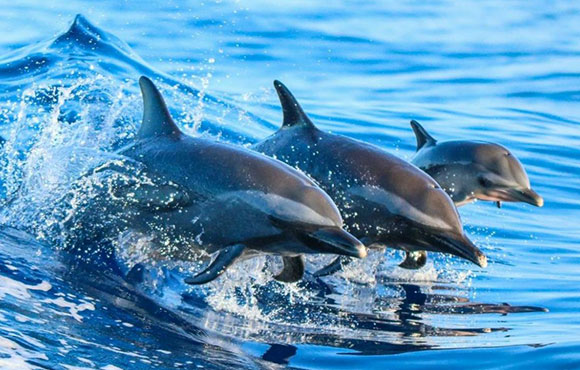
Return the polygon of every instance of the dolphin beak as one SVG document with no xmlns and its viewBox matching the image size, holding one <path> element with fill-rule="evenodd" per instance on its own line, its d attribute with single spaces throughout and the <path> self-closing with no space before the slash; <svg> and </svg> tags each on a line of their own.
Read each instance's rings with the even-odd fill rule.
<svg viewBox="0 0 580 370">
<path fill-rule="evenodd" d="M 330 253 L 342 255 L 359 258 L 363 258 L 366 257 L 367 253 L 365 246 L 357 239 L 349 233 L 342 229 L 337 227 L 327 227 L 308 233 L 309 237 L 317 241 L 316 250 L 322 253 Z"/>
<path fill-rule="evenodd" d="M 481 199 L 486 200 L 500 201 L 513 202 L 522 202 L 530 204 L 541 208 L 544 204 L 544 200 L 540 195 L 530 188 L 509 188 L 501 187 L 496 189 L 492 189 Z"/>
<path fill-rule="evenodd" d="M 507 193 L 508 197 L 511 197 L 515 201 L 519 201 L 527 203 L 538 207 L 542 207 L 544 203 L 543 199 L 540 195 L 530 188 L 525 189 L 510 189 Z"/>
<path fill-rule="evenodd" d="M 436 235 L 434 237 L 436 241 L 432 246 L 438 252 L 449 253 L 470 261 L 483 268 L 487 267 L 487 258 L 467 236 L 463 235 L 459 237 L 455 236 L 448 236 Z"/>
</svg>

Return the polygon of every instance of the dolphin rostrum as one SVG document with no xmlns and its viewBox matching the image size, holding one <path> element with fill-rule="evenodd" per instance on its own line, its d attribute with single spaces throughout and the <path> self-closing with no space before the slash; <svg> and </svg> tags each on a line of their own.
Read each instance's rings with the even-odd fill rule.
<svg viewBox="0 0 580 370">
<path fill-rule="evenodd" d="M 452 254 L 468 260 L 482 267 L 487 266 L 486 256 L 471 242 L 465 234 L 457 211 L 451 200 L 432 178 L 414 166 L 370 144 L 342 136 L 324 132 L 316 128 L 289 90 L 278 80 L 274 84 L 283 109 L 283 125 L 276 133 L 253 146 L 253 149 L 281 160 L 300 169 L 312 177 L 334 199 L 345 218 L 346 229 L 367 245 L 388 246 L 405 250 L 408 255 L 400 267 L 413 268 L 423 267 L 426 260 L 425 250 Z M 338 258 L 330 265 L 316 273 L 319 277 L 337 271 L 346 260 Z"/>
<path fill-rule="evenodd" d="M 142 76 L 139 81 L 144 102 L 143 122 L 137 134 L 136 141 L 118 152 L 128 160 L 123 162 L 113 161 L 93 170 L 93 174 L 108 172 L 112 179 L 103 194 L 110 202 L 99 209 L 97 220 L 112 213 L 115 234 L 128 230 L 155 235 L 157 258 L 198 260 L 200 249 L 217 255 L 205 270 L 185 280 L 190 284 L 204 284 L 216 278 L 238 259 L 251 257 L 261 253 L 281 255 L 284 263 L 283 271 L 274 277 L 282 282 L 294 282 L 302 277 L 304 270 L 303 253 L 329 253 L 361 258 L 366 257 L 366 249 L 362 243 L 342 229 L 343 220 L 331 198 L 307 177 L 284 163 L 241 147 L 185 135 L 174 122 L 160 93 L 150 79 Z M 133 173 L 137 173 L 138 181 L 133 180 Z M 126 172 L 132 173 L 127 180 Z M 84 223 L 94 222 L 94 218 Z"/>
<path fill-rule="evenodd" d="M 501 202 L 524 202 L 535 206 L 542 207 L 544 202 L 542 197 L 531 188 L 529 179 L 520 161 L 506 148 L 498 144 L 479 141 L 455 140 L 438 143 L 417 121 L 411 120 L 411 126 L 417 139 L 417 151 L 411 162 L 431 175 L 450 196 L 457 206 L 463 205 L 475 201 L 476 199 L 493 201 L 501 208 Z"/>
</svg>

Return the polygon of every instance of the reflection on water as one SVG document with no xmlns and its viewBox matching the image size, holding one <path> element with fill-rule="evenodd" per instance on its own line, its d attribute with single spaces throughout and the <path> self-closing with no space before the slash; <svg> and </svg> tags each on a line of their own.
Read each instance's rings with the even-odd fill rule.
<svg viewBox="0 0 580 370">
<path fill-rule="evenodd" d="M 434 293 L 424 293 L 420 286 L 412 284 L 392 284 L 386 288 L 403 291 L 400 298 L 385 298 L 376 301 L 371 305 L 374 313 L 360 313 L 344 310 L 325 294 L 325 299 L 315 304 L 311 301 L 289 307 L 284 314 L 293 319 L 285 322 L 250 321 L 242 316 L 225 318 L 222 312 L 208 311 L 204 313 L 204 326 L 214 331 L 257 342 L 274 343 L 261 357 L 277 363 L 286 363 L 290 357 L 296 354 L 297 349 L 295 345 L 308 344 L 340 348 L 339 353 L 343 352 L 361 355 L 386 355 L 448 347 L 461 346 L 461 337 L 472 337 L 499 332 L 506 333 L 511 329 L 507 326 L 485 327 L 441 327 L 427 323 L 429 315 L 444 315 L 511 314 L 535 312 L 547 312 L 545 308 L 530 306 L 512 306 L 508 304 L 488 304 L 469 301 L 467 298 L 449 294 L 449 287 L 440 290 L 436 287 L 431 288 Z M 301 324 L 292 311 L 311 312 L 315 320 L 307 319 Z"/>
</svg>

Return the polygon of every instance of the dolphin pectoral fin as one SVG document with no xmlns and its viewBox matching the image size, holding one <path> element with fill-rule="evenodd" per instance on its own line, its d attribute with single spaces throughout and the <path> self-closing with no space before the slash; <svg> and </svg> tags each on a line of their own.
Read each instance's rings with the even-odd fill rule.
<svg viewBox="0 0 580 370">
<path fill-rule="evenodd" d="M 186 278 L 185 283 L 193 285 L 198 285 L 207 283 L 217 278 L 218 277 L 241 256 L 246 246 L 241 244 L 237 244 L 225 248 L 219 251 L 219 252 L 215 259 L 201 272 L 192 277 Z"/>
<path fill-rule="evenodd" d="M 352 259 L 345 257 L 339 256 L 328 265 L 320 269 L 313 274 L 313 276 L 317 277 L 321 277 L 330 275 L 342 270 L 343 266 L 345 266 L 350 263 Z"/>
<path fill-rule="evenodd" d="M 501 201 L 498 201 L 496 202 L 497 208 L 501 208 L 502 206 Z"/>
<path fill-rule="evenodd" d="M 415 120 L 411 120 L 410 124 L 415 134 L 417 143 L 417 151 L 421 149 L 422 147 L 427 146 L 431 146 L 436 145 L 437 141 L 423 128 L 421 124 Z"/>
<path fill-rule="evenodd" d="M 302 255 L 298 255 L 300 256 L 290 257 L 286 256 L 282 257 L 284 266 L 281 272 L 274 276 L 274 279 L 281 282 L 290 283 L 297 282 L 303 277 L 305 269 L 304 259 Z"/>
<path fill-rule="evenodd" d="M 406 256 L 405 260 L 398 266 L 402 268 L 415 270 L 422 268 L 426 264 L 427 258 L 427 252 L 423 250 L 420 251 L 406 252 Z"/>
</svg>

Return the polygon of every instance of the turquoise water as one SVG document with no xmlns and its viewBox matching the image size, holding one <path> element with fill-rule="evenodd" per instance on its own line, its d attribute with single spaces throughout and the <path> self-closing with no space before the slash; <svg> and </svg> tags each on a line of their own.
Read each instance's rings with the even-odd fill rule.
<svg viewBox="0 0 580 370">
<path fill-rule="evenodd" d="M 4 5 L 0 17 L 0 135 L 5 138 L 0 176 L 5 203 L 0 215 L 0 368 L 208 368 L 223 367 L 268 368 L 287 365 L 298 368 L 422 367 L 473 368 L 580 368 L 580 276 L 579 217 L 580 205 L 580 7 L 569 2 L 441 2 L 393 4 L 295 2 L 280 6 L 267 2 L 99 2 L 16 2 Z M 445 255 L 434 257 L 422 271 L 410 272 L 396 267 L 403 255 L 392 250 L 352 265 L 343 274 L 321 280 L 307 276 L 305 282 L 287 287 L 271 281 L 267 259 L 245 261 L 208 286 L 192 288 L 181 283 L 197 266 L 171 264 L 150 266 L 144 282 L 135 285 L 97 267 L 72 268 L 60 252 L 63 212 L 55 205 L 76 178 L 132 138 L 142 115 L 137 79 L 142 73 L 157 80 L 177 120 L 185 132 L 249 146 L 278 128 L 282 116 L 271 81 L 278 78 L 290 88 L 319 127 L 373 143 L 407 160 L 413 154 L 415 142 L 408 120 L 419 119 L 438 140 L 463 138 L 496 141 L 510 148 L 526 167 L 533 186 L 546 200 L 543 208 L 511 203 L 498 210 L 493 204 L 480 202 L 459 209 L 468 232 L 487 255 L 491 264 L 484 270 Z M 310 272 L 330 260 L 327 256 L 308 259 Z M 121 267 L 130 265 L 135 256 L 118 254 Z"/>
</svg>

